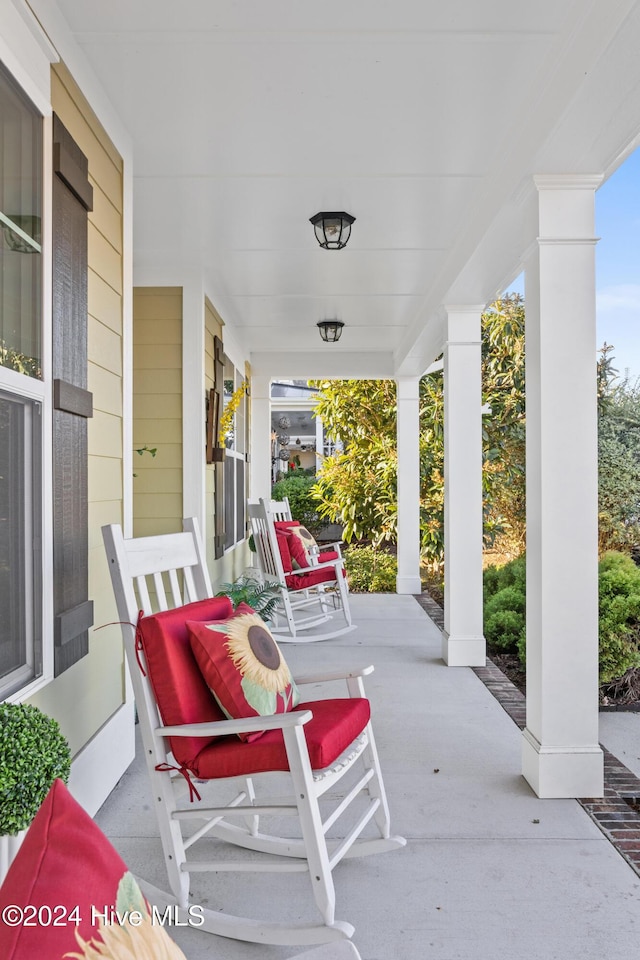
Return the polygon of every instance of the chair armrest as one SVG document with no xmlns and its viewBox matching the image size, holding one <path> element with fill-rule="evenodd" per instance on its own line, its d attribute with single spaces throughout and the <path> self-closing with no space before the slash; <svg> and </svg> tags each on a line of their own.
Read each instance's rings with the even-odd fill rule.
<svg viewBox="0 0 640 960">
<path fill-rule="evenodd" d="M 171 726 L 163 726 L 156 728 L 155 732 L 163 736 L 222 736 L 234 734 L 283 729 L 301 725 L 308 722 L 313 716 L 311 709 L 268 716 L 261 716 L 232 720 L 215 721 Z"/>
<path fill-rule="evenodd" d="M 297 686 L 314 683 L 336 681 L 367 676 L 373 673 L 374 669 L 374 665 L 368 665 L 364 667 L 351 669 L 345 672 L 344 670 L 327 673 L 297 675 L 293 678 Z"/>
</svg>

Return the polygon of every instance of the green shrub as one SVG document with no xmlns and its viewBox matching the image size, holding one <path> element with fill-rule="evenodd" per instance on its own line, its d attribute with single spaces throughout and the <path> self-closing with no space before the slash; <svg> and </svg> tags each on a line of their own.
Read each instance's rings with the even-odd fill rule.
<svg viewBox="0 0 640 960">
<path fill-rule="evenodd" d="M 344 551 L 345 566 L 349 582 L 350 589 L 354 592 L 396 592 L 397 561 L 395 556 L 383 550 L 368 546 L 351 546 Z"/>
<path fill-rule="evenodd" d="M 599 667 L 601 683 L 607 683 L 622 676 L 630 668 L 640 666 L 640 570 L 628 555 L 611 551 L 604 554 L 599 565 Z"/>
<path fill-rule="evenodd" d="M 499 590 L 499 572 L 500 568 L 496 566 L 489 566 L 483 572 L 483 592 L 486 603 L 487 598 L 494 595 Z"/>
<path fill-rule="evenodd" d="M 496 612 L 504 609 L 514 611 L 524 616 L 526 609 L 526 598 L 524 586 L 514 584 L 509 586 L 504 587 L 492 596 L 488 598 L 485 604 L 485 616 L 489 616 Z"/>
<path fill-rule="evenodd" d="M 604 554 L 599 563 L 599 679 L 601 684 L 608 683 L 621 677 L 631 668 L 640 667 L 640 569 L 628 555 L 611 551 Z M 508 652 L 517 651 L 523 663 L 526 658 L 525 580 L 527 575 L 524 555 L 501 567 L 491 567 L 484 571 L 484 630 L 487 641 L 495 648 Z"/>
<path fill-rule="evenodd" d="M 483 574 L 485 597 L 491 596 L 505 588 L 513 586 L 519 587 L 524 595 L 526 583 L 526 559 L 524 554 L 500 567 L 488 567 Z"/>
<path fill-rule="evenodd" d="M 525 631 L 525 618 L 522 614 L 510 609 L 498 609 L 485 618 L 484 627 L 485 638 L 494 648 L 508 652 L 518 652 L 518 644 Z"/>
<path fill-rule="evenodd" d="M 68 781 L 71 763 L 70 750 L 57 722 L 32 705 L 1 703 L 0 708 L 0 835 L 14 835 L 28 827 L 56 778 Z"/>
<path fill-rule="evenodd" d="M 524 555 L 500 567 L 488 567 L 483 574 L 484 600 L 484 632 L 486 640 L 495 648 L 505 652 L 516 652 L 525 633 L 526 623 L 526 562 Z"/>
<path fill-rule="evenodd" d="M 303 525 L 315 536 L 323 526 L 323 522 L 319 517 L 317 511 L 317 503 L 312 496 L 311 492 L 316 483 L 315 477 L 296 472 L 275 483 L 272 489 L 272 498 L 276 500 L 282 500 L 287 497 L 289 502 L 293 519 L 297 520 Z"/>
</svg>

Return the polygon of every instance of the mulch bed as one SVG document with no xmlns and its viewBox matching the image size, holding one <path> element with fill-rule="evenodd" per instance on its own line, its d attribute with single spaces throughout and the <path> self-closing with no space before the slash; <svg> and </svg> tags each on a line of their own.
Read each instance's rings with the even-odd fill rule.
<svg viewBox="0 0 640 960">
<path fill-rule="evenodd" d="M 640 712 L 640 668 L 633 668 L 616 681 L 601 686 L 599 693 L 599 709 L 604 712 L 609 711 Z M 524 696 L 526 694 L 526 671 L 517 654 L 505 653 L 487 644 L 487 656 Z M 426 603 L 421 603 L 436 622 L 442 618 L 434 615 L 438 607 L 440 614 L 444 606 L 444 597 L 438 584 L 428 581 L 424 586 L 423 598 L 428 597 L 428 609 Z"/>
<path fill-rule="evenodd" d="M 599 692 L 599 707 L 602 712 L 611 711 L 640 712 L 640 669 L 636 668 L 630 670 L 621 678 L 611 683 L 602 685 Z M 526 696 L 526 671 L 517 654 L 510 654 L 494 650 L 488 644 L 487 649 L 487 656 L 508 678 L 522 693 Z"/>
</svg>

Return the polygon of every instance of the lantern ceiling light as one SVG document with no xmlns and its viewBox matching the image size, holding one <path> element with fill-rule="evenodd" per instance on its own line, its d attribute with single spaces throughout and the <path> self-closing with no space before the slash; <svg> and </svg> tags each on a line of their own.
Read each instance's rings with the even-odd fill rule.
<svg viewBox="0 0 640 960">
<path fill-rule="evenodd" d="M 321 338 L 326 342 L 336 342 L 340 339 L 344 325 L 345 325 L 342 321 L 336 320 L 325 320 L 317 323 L 317 326 L 320 332 Z"/>
<path fill-rule="evenodd" d="M 356 218 L 344 212 L 321 212 L 310 218 L 310 220 L 314 227 L 315 234 L 319 244 L 323 249 L 338 250 L 346 246 L 351 232 L 351 226 Z"/>
</svg>

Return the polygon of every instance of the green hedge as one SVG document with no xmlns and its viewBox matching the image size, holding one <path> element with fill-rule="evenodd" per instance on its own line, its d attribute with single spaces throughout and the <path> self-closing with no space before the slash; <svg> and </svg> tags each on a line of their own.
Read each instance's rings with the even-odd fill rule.
<svg viewBox="0 0 640 960">
<path fill-rule="evenodd" d="M 315 536 L 323 525 L 317 513 L 317 502 L 312 496 L 311 492 L 316 483 L 315 477 L 295 472 L 279 481 L 272 487 L 272 499 L 281 500 L 288 498 L 293 518 L 302 524 Z"/>
<path fill-rule="evenodd" d="M 396 592 L 397 561 L 395 556 L 380 549 L 369 546 L 357 546 L 353 545 L 344 551 L 345 566 L 349 582 L 350 589 L 354 592 Z"/>
<path fill-rule="evenodd" d="M 604 554 L 599 564 L 599 677 L 601 685 L 622 677 L 630 668 L 640 667 L 640 569 L 628 555 L 612 551 Z M 495 649 L 507 652 L 518 652 L 522 661 L 526 659 L 526 559 L 522 556 L 501 567 L 489 567 L 484 572 L 484 630 L 487 641 Z"/>
</svg>

